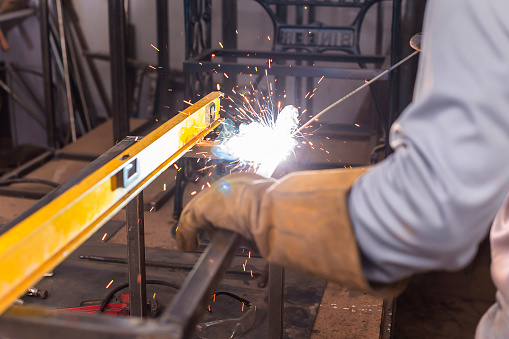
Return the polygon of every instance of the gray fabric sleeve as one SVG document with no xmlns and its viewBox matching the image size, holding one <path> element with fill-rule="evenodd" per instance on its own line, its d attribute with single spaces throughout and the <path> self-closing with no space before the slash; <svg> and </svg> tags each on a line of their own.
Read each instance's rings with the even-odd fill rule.
<svg viewBox="0 0 509 339">
<path fill-rule="evenodd" d="M 413 103 L 406 109 L 392 127 L 390 138 L 394 153 L 359 179 L 353 187 L 349 200 L 349 208 L 359 246 L 364 257 L 363 268 L 368 279 L 377 282 L 393 282 L 419 272 L 436 269 L 456 269 L 466 265 L 476 252 L 479 243 L 487 234 L 490 224 L 501 205 L 509 187 L 509 19 L 509 2 L 494 0 L 429 0 L 426 10 L 421 57 Z"/>
</svg>

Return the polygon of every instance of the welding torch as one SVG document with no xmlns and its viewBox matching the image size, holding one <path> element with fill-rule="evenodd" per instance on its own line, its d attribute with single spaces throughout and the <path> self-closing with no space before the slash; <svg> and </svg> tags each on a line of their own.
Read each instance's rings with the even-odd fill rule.
<svg viewBox="0 0 509 339">
<path fill-rule="evenodd" d="M 422 34 L 418 33 L 411 38 L 409 44 L 415 51 L 386 70 L 379 74 L 371 80 L 367 81 L 362 85 L 338 100 L 324 109 L 309 120 L 296 130 L 293 134 L 294 136 L 308 126 L 314 121 L 334 107 L 350 97 L 373 83 L 390 72 L 398 67 L 416 55 L 421 51 L 421 44 Z"/>
</svg>

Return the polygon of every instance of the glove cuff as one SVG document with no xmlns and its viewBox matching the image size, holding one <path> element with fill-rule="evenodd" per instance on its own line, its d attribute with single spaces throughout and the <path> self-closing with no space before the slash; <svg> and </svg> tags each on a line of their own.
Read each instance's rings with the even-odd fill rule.
<svg viewBox="0 0 509 339">
<path fill-rule="evenodd" d="M 252 231 L 253 237 L 262 255 L 270 262 L 322 279 L 334 281 L 355 289 L 386 297 L 398 294 L 404 289 L 405 283 L 372 287 L 363 275 L 360 253 L 350 220 L 348 209 L 348 195 L 353 184 L 366 169 L 355 168 L 353 169 L 329 170 L 294 173 L 284 178 L 271 187 L 263 198 L 258 222 Z"/>
</svg>

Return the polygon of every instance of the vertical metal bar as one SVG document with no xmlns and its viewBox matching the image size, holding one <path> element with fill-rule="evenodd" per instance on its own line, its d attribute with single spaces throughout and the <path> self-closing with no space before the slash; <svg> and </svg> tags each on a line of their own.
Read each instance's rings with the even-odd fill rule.
<svg viewBox="0 0 509 339">
<path fill-rule="evenodd" d="M 269 292 L 268 329 L 268 338 L 270 339 L 283 338 L 283 325 L 284 303 L 284 287 L 285 281 L 284 277 L 285 275 L 284 268 L 273 264 L 269 264 L 269 273 L 268 286 Z"/>
<path fill-rule="evenodd" d="M 158 62 L 159 70 L 158 68 L 157 93 L 154 108 L 154 114 L 160 118 L 165 119 L 169 119 L 169 110 L 163 106 L 169 106 L 169 94 L 168 90 L 169 84 L 169 71 L 170 67 L 169 60 L 169 28 L 168 5 L 168 0 L 156 0 L 157 34 Z"/>
<path fill-rule="evenodd" d="M 111 61 L 112 97 L 113 136 L 115 144 L 129 134 L 129 120 L 127 104 L 127 77 L 126 73 L 127 69 L 126 50 L 126 25 L 124 0 L 108 0 L 109 28 L 110 49 Z"/>
<path fill-rule="evenodd" d="M 183 207 L 183 196 L 185 185 L 185 167 L 186 163 L 185 158 L 180 158 L 176 164 L 178 168 L 177 171 L 175 184 L 174 203 L 174 208 L 173 217 L 175 220 L 179 220 Z"/>
<path fill-rule="evenodd" d="M 391 65 L 397 63 L 400 58 L 400 45 L 399 40 L 400 36 L 401 16 L 401 0 L 393 0 L 392 22 L 391 35 Z M 399 69 L 395 69 L 389 74 L 390 78 L 390 98 L 386 130 L 389 131 L 394 120 L 399 112 L 398 108 L 399 96 Z M 386 146 L 386 155 L 392 152 L 388 140 L 387 139 Z"/>
<path fill-rule="evenodd" d="M 55 114 L 52 90 L 52 70 L 49 38 L 48 9 L 48 4 L 47 0 L 39 0 L 40 20 L 41 48 L 42 57 L 43 77 L 44 99 L 44 111 L 46 118 L 47 141 L 50 148 L 55 149 L 57 145 L 56 144 Z"/>
<path fill-rule="evenodd" d="M 73 142 L 77 140 L 76 132 L 76 128 L 72 95 L 71 87 L 69 66 L 67 52 L 67 47 L 65 35 L 65 31 L 62 5 L 62 0 L 56 0 L 57 15 L 59 31 L 61 48 L 62 58 L 64 69 L 64 76 L 66 91 L 66 95 L 68 110 L 69 120 L 71 132 L 71 137 Z"/>
<path fill-rule="evenodd" d="M 377 17 L 376 18 L 376 28 L 375 49 L 375 54 L 378 55 L 382 55 L 383 30 L 384 24 L 384 16 L 383 5 L 384 5 L 383 1 L 379 1 L 376 8 Z"/>
<path fill-rule="evenodd" d="M 143 196 L 143 191 L 140 194 L 127 204 L 126 210 L 127 224 L 127 251 L 129 278 L 130 312 L 130 317 L 139 317 L 143 318 L 147 316 L 146 278 L 145 263 L 144 219 Z"/>
</svg>

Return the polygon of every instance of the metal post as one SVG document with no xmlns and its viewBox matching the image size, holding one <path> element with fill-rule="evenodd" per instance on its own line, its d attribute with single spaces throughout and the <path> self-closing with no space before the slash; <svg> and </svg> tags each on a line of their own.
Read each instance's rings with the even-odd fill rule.
<svg viewBox="0 0 509 339">
<path fill-rule="evenodd" d="M 269 291 L 268 329 L 268 338 L 270 339 L 283 338 L 283 325 L 284 303 L 284 279 L 285 273 L 283 268 L 273 264 L 269 264 L 269 274 L 268 287 Z"/>
<path fill-rule="evenodd" d="M 154 108 L 154 114 L 160 118 L 165 119 L 169 119 L 169 110 L 164 106 L 169 107 L 169 94 L 168 90 L 169 86 L 169 72 L 170 68 L 169 59 L 169 30 L 168 7 L 168 0 L 156 0 L 157 34 L 158 50 L 158 66 L 162 68 L 158 69 L 157 93 Z"/>
<path fill-rule="evenodd" d="M 55 149 L 57 145 L 56 144 L 55 113 L 52 91 L 52 70 L 50 50 L 48 16 L 48 0 L 40 0 L 39 4 L 40 16 L 41 51 L 42 55 L 43 78 L 44 98 L 45 102 L 44 107 L 44 111 L 46 118 L 47 141 L 50 148 Z"/>
<path fill-rule="evenodd" d="M 143 196 L 142 192 L 126 205 L 127 227 L 127 252 L 129 277 L 130 313 L 130 317 L 139 317 L 143 318 L 147 316 L 146 278 L 145 263 L 144 219 Z"/>
<path fill-rule="evenodd" d="M 109 28 L 110 49 L 111 61 L 112 103 L 113 131 L 114 143 L 119 141 L 129 134 L 129 118 L 127 104 L 127 78 L 126 74 L 127 68 L 126 51 L 126 22 L 124 0 L 108 0 Z"/>
</svg>

